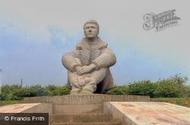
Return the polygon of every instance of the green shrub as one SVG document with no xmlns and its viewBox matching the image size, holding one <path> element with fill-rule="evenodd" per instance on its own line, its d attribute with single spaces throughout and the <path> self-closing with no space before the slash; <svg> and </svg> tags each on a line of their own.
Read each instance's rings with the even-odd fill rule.
<svg viewBox="0 0 190 125">
<path fill-rule="evenodd" d="M 148 80 L 140 81 L 136 81 L 128 85 L 116 86 L 106 92 L 106 94 L 119 95 L 124 95 L 128 94 L 137 95 L 144 95 L 152 97 L 190 97 L 190 86 L 188 86 L 184 84 L 187 80 L 187 78 L 186 77 L 182 77 L 178 75 L 173 76 L 175 77 L 171 77 L 167 79 L 159 80 L 155 82 L 152 82 Z M 45 86 L 38 85 L 28 86 L 23 87 L 22 85 L 12 84 L 14 85 L 3 85 L 1 90 L 2 90 L 0 94 L 0 100 L 19 100 L 25 97 L 44 96 L 66 95 L 70 93 L 70 88 L 67 86 L 57 86 L 53 85 Z"/>
<path fill-rule="evenodd" d="M 46 87 L 47 92 L 48 90 L 48 94 L 49 96 L 62 95 L 66 95 L 70 93 L 70 89 L 66 86 L 58 86 L 50 85 Z"/>
<path fill-rule="evenodd" d="M 154 91 L 155 97 L 182 97 L 184 92 L 185 87 L 184 86 L 182 82 L 177 80 L 178 79 L 172 78 L 168 78 L 170 79 L 162 80 L 161 80 L 156 83 L 157 85 L 155 92 Z"/>
<path fill-rule="evenodd" d="M 35 85 L 33 86 L 32 86 L 28 88 L 30 90 L 28 90 L 30 94 L 30 98 L 32 96 L 46 96 L 48 93 L 46 89 L 45 88 L 45 87 L 40 86 L 42 85 Z"/>
<path fill-rule="evenodd" d="M 2 86 L 2 87 L 1 91 L 2 89 L 1 94 L 1 100 L 18 100 L 22 98 L 20 96 L 19 98 L 16 94 L 15 96 L 15 93 L 22 90 L 22 86 L 21 85 L 17 85 L 15 84 L 13 85 L 6 85 Z"/>
<path fill-rule="evenodd" d="M 186 97 L 190 97 L 190 85 L 186 85 L 184 89 L 184 91 L 183 96 Z"/>
<path fill-rule="evenodd" d="M 154 96 L 154 92 L 156 85 L 150 81 L 148 80 L 144 81 L 137 81 L 131 84 L 129 84 L 129 94 L 138 95 L 143 95 L 153 97 Z"/>
<path fill-rule="evenodd" d="M 27 97 L 42 96 L 47 95 L 47 93 L 45 89 L 40 85 L 36 85 L 29 87 L 23 87 L 20 85 L 6 85 L 2 86 L 1 100 L 19 100 L 24 98 L 22 97 Z"/>
</svg>

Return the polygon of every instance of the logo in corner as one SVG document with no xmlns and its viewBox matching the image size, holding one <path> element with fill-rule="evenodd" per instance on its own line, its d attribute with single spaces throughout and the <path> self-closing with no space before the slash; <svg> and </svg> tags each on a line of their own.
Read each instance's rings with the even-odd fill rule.
<svg viewBox="0 0 190 125">
<path fill-rule="evenodd" d="M 163 12 L 158 14 L 152 13 L 148 13 L 143 16 L 144 21 L 145 21 L 143 25 L 143 29 L 146 30 L 150 30 L 155 28 L 156 31 L 160 31 L 168 27 L 174 26 L 178 24 L 178 20 L 182 19 L 181 18 L 176 16 L 175 13 L 176 10 L 174 9 L 172 10 L 165 11 Z"/>
</svg>

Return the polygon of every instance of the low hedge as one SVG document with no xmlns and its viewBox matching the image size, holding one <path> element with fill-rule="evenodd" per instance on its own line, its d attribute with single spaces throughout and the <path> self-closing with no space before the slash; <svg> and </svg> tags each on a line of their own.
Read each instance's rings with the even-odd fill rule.
<svg viewBox="0 0 190 125">
<path fill-rule="evenodd" d="M 160 80 L 153 82 L 149 80 L 137 81 L 135 81 L 131 83 L 125 85 L 115 86 L 109 90 L 105 92 L 105 94 L 120 95 L 124 95 L 128 94 L 133 95 L 143 95 L 153 97 L 190 97 L 190 86 L 184 83 L 188 80 L 184 77 L 181 77 L 176 75 L 176 76 L 165 79 Z M 24 86 L 15 84 L 13 85 L 3 85 L 1 89 L 2 90 L 0 94 L 0 100 L 19 100 L 25 97 L 44 96 L 45 96 L 66 95 L 70 93 L 70 89 L 66 86 L 57 86 L 53 85 L 43 86 L 39 85 L 39 84 L 31 86 Z"/>
</svg>

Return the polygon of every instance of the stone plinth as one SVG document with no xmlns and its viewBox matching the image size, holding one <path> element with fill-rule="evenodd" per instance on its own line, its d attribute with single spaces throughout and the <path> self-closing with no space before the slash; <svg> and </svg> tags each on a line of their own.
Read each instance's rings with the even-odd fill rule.
<svg viewBox="0 0 190 125">
<path fill-rule="evenodd" d="M 121 101 L 148 101 L 151 99 L 147 96 L 142 96 L 124 95 L 111 95 L 99 94 L 95 94 L 93 95 L 72 95 L 58 96 L 34 97 L 30 98 L 26 98 L 25 97 L 24 102 L 32 102 L 32 103 L 36 102 L 47 103 L 51 103 L 53 106 L 53 113 L 74 114 L 91 113 L 102 113 L 103 111 L 103 103 L 105 102 L 116 101 L 120 102 Z"/>
<path fill-rule="evenodd" d="M 16 104 L 1 106 L 0 109 L 0 113 L 52 113 L 52 106 L 51 104 L 41 103 L 23 103 L 21 104 Z"/>
<path fill-rule="evenodd" d="M 104 111 L 108 113 L 113 115 L 113 117 L 122 120 L 123 124 L 132 125 L 190 125 L 190 108 L 185 107 L 168 103 L 160 102 L 107 102 L 104 107 Z"/>
<path fill-rule="evenodd" d="M 122 125 L 139 125 L 190 125 L 190 108 L 185 107 L 163 102 L 149 102 L 149 97 L 143 96 L 132 96 L 126 95 L 122 96 L 110 95 L 69 95 L 65 96 L 41 97 L 27 98 L 26 97 L 24 101 L 29 103 L 18 104 L 3 106 L 0 107 L 0 113 L 50 113 L 50 125 L 57 125 L 66 124 L 69 122 L 75 125 L 83 125 L 87 124 L 98 125 Z M 110 102 L 114 100 L 116 102 Z M 33 103 L 37 101 L 39 103 Z"/>
</svg>

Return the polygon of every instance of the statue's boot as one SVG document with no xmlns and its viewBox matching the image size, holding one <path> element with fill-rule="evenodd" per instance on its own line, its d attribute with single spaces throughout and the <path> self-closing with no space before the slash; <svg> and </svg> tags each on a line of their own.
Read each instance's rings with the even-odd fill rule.
<svg viewBox="0 0 190 125">
<path fill-rule="evenodd" d="M 83 95 L 89 95 L 94 93 L 92 91 L 87 89 L 84 89 L 78 94 Z"/>
<path fill-rule="evenodd" d="M 80 93 L 80 89 L 78 88 L 72 88 L 71 92 L 69 93 L 72 95 L 78 95 Z"/>
<path fill-rule="evenodd" d="M 81 94 L 93 94 L 96 90 L 96 84 L 93 82 L 92 82 L 88 84 L 83 87 L 80 93 Z"/>
</svg>

